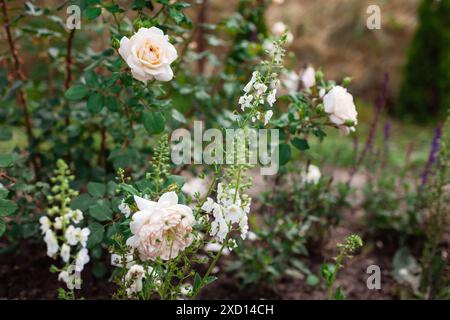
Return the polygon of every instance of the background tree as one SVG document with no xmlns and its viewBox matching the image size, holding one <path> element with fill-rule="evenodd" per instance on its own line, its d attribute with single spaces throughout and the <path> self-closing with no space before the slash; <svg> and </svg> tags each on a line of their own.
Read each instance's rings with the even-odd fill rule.
<svg viewBox="0 0 450 320">
<path fill-rule="evenodd" d="M 422 0 L 419 9 L 419 25 L 411 45 L 408 56 L 408 61 L 404 71 L 404 81 L 400 90 L 399 103 L 395 113 L 405 119 L 420 122 L 429 122 L 440 117 L 445 115 L 446 111 L 450 104 L 450 1 L 428 0 Z"/>
</svg>

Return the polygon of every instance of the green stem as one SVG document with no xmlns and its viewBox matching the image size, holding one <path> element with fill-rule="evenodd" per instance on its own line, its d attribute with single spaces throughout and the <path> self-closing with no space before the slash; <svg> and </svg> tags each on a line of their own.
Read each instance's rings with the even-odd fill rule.
<svg viewBox="0 0 450 320">
<path fill-rule="evenodd" d="M 328 300 L 333 300 L 333 289 L 334 283 L 337 277 L 337 273 L 340 267 L 344 256 L 343 253 L 340 253 L 340 254 L 337 258 L 333 274 L 331 278 L 330 282 L 328 286 Z"/>
<path fill-rule="evenodd" d="M 201 283 L 192 294 L 192 298 L 193 300 L 196 299 L 197 296 L 205 281 L 209 276 L 212 271 L 216 265 L 228 241 L 229 236 L 230 232 L 229 231 L 225 238 L 223 243 L 222 246 L 217 254 L 214 258 L 207 271 L 203 277 L 201 281 Z"/>
</svg>

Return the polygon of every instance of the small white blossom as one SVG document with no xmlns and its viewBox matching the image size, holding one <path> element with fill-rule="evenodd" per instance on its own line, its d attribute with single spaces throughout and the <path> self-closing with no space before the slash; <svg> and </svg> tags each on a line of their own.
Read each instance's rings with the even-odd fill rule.
<svg viewBox="0 0 450 320">
<path fill-rule="evenodd" d="M 243 111 L 247 108 L 251 108 L 252 106 L 253 96 L 251 95 L 245 95 L 240 97 L 238 102 L 241 107 L 242 112 Z"/>
<path fill-rule="evenodd" d="M 130 215 L 131 214 L 131 210 L 129 206 L 125 203 L 124 199 L 123 198 L 118 208 L 122 214 L 124 214 L 127 219 Z"/>
<path fill-rule="evenodd" d="M 193 291 L 193 286 L 191 284 L 187 283 L 186 284 L 182 284 L 180 287 L 180 294 L 184 296 L 186 296 L 190 295 Z"/>
<path fill-rule="evenodd" d="M 321 173 L 319 168 L 317 166 L 313 165 L 309 165 L 307 169 L 307 172 L 302 172 L 302 180 L 306 182 L 307 183 L 317 184 L 319 181 L 321 177 Z"/>
<path fill-rule="evenodd" d="M 275 89 L 273 89 L 269 94 L 267 97 L 267 101 L 270 107 L 272 107 L 275 102 L 276 102 L 276 96 L 277 90 Z"/>
<path fill-rule="evenodd" d="M 145 276 L 145 272 L 144 268 L 140 265 L 133 265 L 128 271 L 125 277 L 125 279 L 129 286 L 126 290 L 126 291 L 129 297 L 130 296 L 134 293 L 137 293 L 142 291 L 143 287 L 142 281 Z"/>
<path fill-rule="evenodd" d="M 87 228 L 83 228 L 80 232 L 79 239 L 79 241 L 83 247 L 86 247 L 88 238 L 89 238 L 90 232 L 89 228 L 85 227 Z"/>
<path fill-rule="evenodd" d="M 258 71 L 254 71 L 252 74 L 252 78 L 251 79 L 243 89 L 246 94 L 248 94 L 251 90 L 253 86 L 253 85 L 257 80 L 259 76 L 259 72 Z"/>
<path fill-rule="evenodd" d="M 75 270 L 79 272 L 80 272 L 84 269 L 84 265 L 88 263 L 90 261 L 90 257 L 89 256 L 88 251 L 86 248 L 82 248 L 78 253 L 76 258 L 75 265 Z"/>
<path fill-rule="evenodd" d="M 44 234 L 50 229 L 50 227 L 51 223 L 47 216 L 43 216 L 39 219 L 40 225 L 40 229 L 43 235 Z"/>
<path fill-rule="evenodd" d="M 77 224 L 79 223 L 84 219 L 83 214 L 81 210 L 77 209 L 78 210 L 72 210 L 71 213 L 71 218 L 74 223 Z"/>
<path fill-rule="evenodd" d="M 111 265 L 118 267 L 124 267 L 124 262 L 121 255 L 116 254 L 112 254 L 111 257 Z M 130 268 L 133 264 L 134 266 L 134 261 L 133 254 L 131 253 L 125 256 L 126 261 L 125 262 L 126 268 Z"/>
<path fill-rule="evenodd" d="M 46 242 L 47 248 L 47 255 L 50 257 L 52 257 L 58 252 L 59 248 L 58 242 L 56 237 L 53 231 L 49 229 L 50 230 L 47 230 L 44 237 L 44 241 Z"/>
<path fill-rule="evenodd" d="M 67 263 L 69 261 L 70 257 L 70 246 L 64 243 L 61 247 L 60 254 L 61 257 L 63 261 Z"/>
<path fill-rule="evenodd" d="M 254 89 L 256 90 L 256 94 L 259 96 L 263 95 L 267 90 L 268 88 L 265 84 L 260 82 L 256 82 L 254 85 Z"/>
<path fill-rule="evenodd" d="M 63 221 L 64 217 L 56 217 L 54 221 L 54 224 L 53 225 L 56 230 L 61 230 L 63 226 Z"/>
<path fill-rule="evenodd" d="M 264 125 L 267 125 L 272 117 L 273 115 L 273 111 L 271 110 L 269 110 L 265 113 L 264 118 Z"/>
</svg>

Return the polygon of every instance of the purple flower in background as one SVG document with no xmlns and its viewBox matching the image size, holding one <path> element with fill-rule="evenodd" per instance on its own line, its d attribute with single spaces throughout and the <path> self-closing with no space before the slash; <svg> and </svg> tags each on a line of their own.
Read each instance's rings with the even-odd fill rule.
<svg viewBox="0 0 450 320">
<path fill-rule="evenodd" d="M 442 135 L 442 124 L 441 124 L 435 129 L 435 133 L 434 136 L 432 140 L 431 148 L 428 159 L 423 172 L 421 176 L 421 186 L 425 185 L 430 174 L 431 174 L 431 170 L 437 159 L 437 155 L 439 151 L 440 146 L 440 142 Z"/>
</svg>

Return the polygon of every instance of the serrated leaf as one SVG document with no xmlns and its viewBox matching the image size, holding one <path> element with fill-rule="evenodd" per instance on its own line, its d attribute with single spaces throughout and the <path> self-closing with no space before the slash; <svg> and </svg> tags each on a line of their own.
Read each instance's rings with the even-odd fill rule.
<svg viewBox="0 0 450 320">
<path fill-rule="evenodd" d="M 86 86 L 79 84 L 78 85 L 74 85 L 69 88 L 65 93 L 64 95 L 66 99 L 71 100 L 80 100 L 84 98 L 89 92 L 88 88 Z"/>
<path fill-rule="evenodd" d="M 97 92 L 95 92 L 89 96 L 89 98 L 87 102 L 87 106 L 88 110 L 92 113 L 98 113 L 103 109 L 105 102 L 104 96 L 101 94 Z"/>
</svg>

